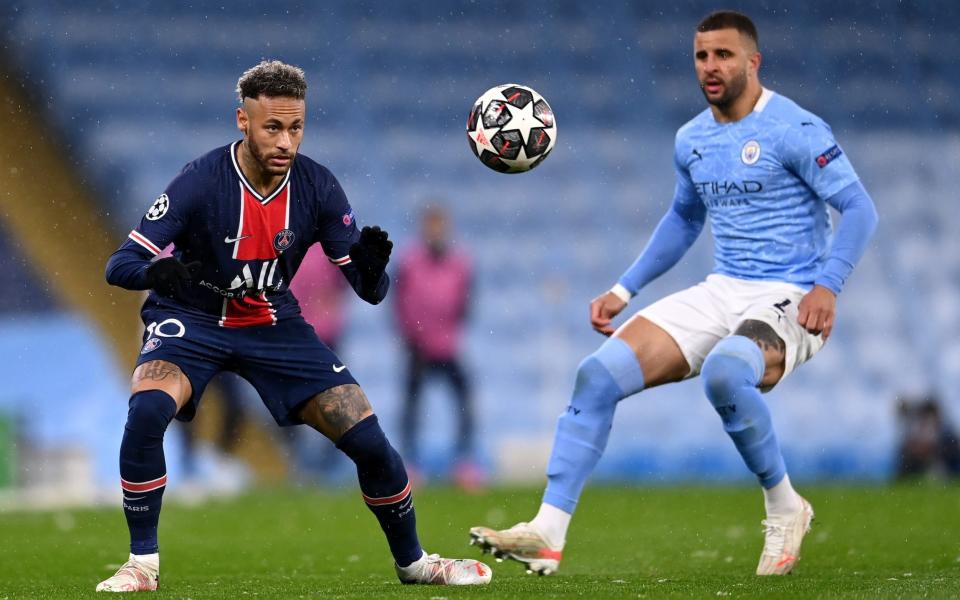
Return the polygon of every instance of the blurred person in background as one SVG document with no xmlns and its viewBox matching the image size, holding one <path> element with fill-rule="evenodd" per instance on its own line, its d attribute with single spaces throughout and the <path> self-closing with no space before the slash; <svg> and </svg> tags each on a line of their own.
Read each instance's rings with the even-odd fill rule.
<svg viewBox="0 0 960 600">
<path fill-rule="evenodd" d="M 299 302 L 302 316 L 313 328 L 319 339 L 338 356 L 342 356 L 341 345 L 346 323 L 346 305 L 349 285 L 336 266 L 328 260 L 321 246 L 317 244 L 308 250 L 297 272 L 297 277 L 291 282 L 290 289 Z M 339 454 L 334 446 L 321 439 L 320 449 L 302 436 L 300 427 L 283 428 L 285 442 L 292 456 L 296 474 L 313 473 L 323 476 L 329 475 L 338 462 Z"/>
<path fill-rule="evenodd" d="M 303 317 L 313 328 L 319 339 L 334 352 L 339 352 L 346 323 L 346 303 L 349 286 L 337 267 L 330 262 L 319 244 L 308 250 L 298 270 L 296 279 L 291 282 L 290 289 L 298 301 Z"/>
<path fill-rule="evenodd" d="M 458 425 L 455 446 L 454 481 L 464 489 L 472 490 L 482 485 L 484 476 L 473 455 L 475 439 L 474 411 L 469 377 L 463 365 L 461 343 L 468 316 L 472 283 L 472 269 L 470 257 L 463 249 L 454 247 L 451 241 L 449 216 L 443 208 L 432 204 L 422 211 L 420 223 L 420 238 L 410 245 L 399 259 L 394 286 L 394 306 L 396 319 L 407 356 L 404 390 L 404 411 L 402 419 L 402 439 L 406 456 L 416 464 L 420 463 L 419 433 L 420 409 L 423 387 L 430 378 L 443 379 L 449 384 L 455 406 Z"/>
<path fill-rule="evenodd" d="M 821 350 L 834 325 L 837 296 L 869 243 L 878 221 L 875 206 L 826 122 L 789 99 L 761 86 L 759 38 L 755 25 L 747 16 L 731 10 L 709 14 L 696 27 L 693 41 L 695 74 L 708 107 L 677 131 L 673 154 L 676 182 L 673 201 L 640 255 L 611 289 L 592 300 L 589 313 L 592 328 L 611 338 L 579 365 L 571 401 L 558 420 L 541 508 L 533 520 L 499 532 L 484 526 L 470 529 L 471 542 L 498 556 L 514 559 L 543 575 L 558 570 L 569 524 L 586 482 L 605 449 L 618 402 L 642 390 L 700 375 L 705 393 L 744 462 L 761 486 L 764 502 L 764 545 L 755 574 L 762 576 L 788 574 L 793 570 L 814 516 L 813 507 L 792 486 L 766 401 L 762 395 Z M 699 236 L 709 217 L 714 240 L 715 269 L 705 281 L 648 305 L 617 329 L 611 322 L 642 288 L 678 263 Z M 834 234 L 828 206 L 843 214 Z"/>
<path fill-rule="evenodd" d="M 900 432 L 900 440 L 897 458 L 897 479 L 922 477 L 942 478 L 960 476 L 960 441 L 955 430 L 942 414 L 941 403 L 934 394 L 922 397 L 905 397 L 900 400 L 897 413 Z"/>
<path fill-rule="evenodd" d="M 130 536 L 130 557 L 115 574 L 97 585 L 97 591 L 155 591 L 159 581 L 158 523 L 167 476 L 163 447 L 163 436 L 172 419 L 192 420 L 207 382 L 220 371 L 234 371 L 252 383 L 279 426 L 307 424 L 334 442 L 355 464 L 362 496 L 386 536 L 398 579 L 405 584 L 487 584 L 491 578 L 491 569 L 479 561 L 447 559 L 427 554 L 420 545 L 410 484 L 402 460 L 385 435 L 366 396 L 347 368 L 305 321 L 289 286 L 308 248 L 317 242 L 362 299 L 376 305 L 385 298 L 390 282 L 386 272 L 393 245 L 380 227 L 358 227 L 354 213 L 339 182 L 327 168 L 298 153 L 305 126 L 306 81 L 302 69 L 277 61 L 264 61 L 246 71 L 238 80 L 236 122 L 243 139 L 213 150 L 186 165 L 150 207 L 106 265 L 106 281 L 129 290 L 151 290 L 140 314 L 147 329 L 133 376 L 126 424 L 120 448 L 122 505 Z M 176 246 L 171 257 L 153 260 L 171 242 Z"/>
</svg>

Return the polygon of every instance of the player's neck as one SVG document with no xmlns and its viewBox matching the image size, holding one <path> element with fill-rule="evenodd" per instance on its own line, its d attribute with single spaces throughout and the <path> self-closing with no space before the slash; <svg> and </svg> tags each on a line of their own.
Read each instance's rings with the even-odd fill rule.
<svg viewBox="0 0 960 600">
<path fill-rule="evenodd" d="M 285 175 L 273 175 L 264 171 L 254 157 L 245 139 L 239 144 L 238 153 L 238 163 L 244 176 L 252 187 L 263 196 L 269 195 L 279 184 Z"/>
<path fill-rule="evenodd" d="M 710 107 L 716 122 L 721 123 L 730 123 L 738 121 L 752 113 L 763 92 L 763 88 L 759 81 L 755 81 L 752 85 L 748 84 L 747 88 L 744 91 L 736 100 L 725 107 L 720 107 L 713 105 Z"/>
</svg>

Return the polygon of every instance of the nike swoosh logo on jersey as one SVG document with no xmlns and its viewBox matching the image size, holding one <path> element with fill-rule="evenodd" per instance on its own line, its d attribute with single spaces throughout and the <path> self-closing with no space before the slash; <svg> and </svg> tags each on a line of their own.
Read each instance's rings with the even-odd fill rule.
<svg viewBox="0 0 960 600">
<path fill-rule="evenodd" d="M 346 365 L 333 365 L 332 368 L 335 373 L 339 373 L 346 369 Z"/>
<path fill-rule="evenodd" d="M 245 239 L 251 237 L 251 235 L 247 234 L 249 235 L 245 235 L 234 238 L 230 238 L 229 236 L 225 237 L 224 241 L 227 245 L 228 244 L 234 243 L 240 240 Z"/>
</svg>

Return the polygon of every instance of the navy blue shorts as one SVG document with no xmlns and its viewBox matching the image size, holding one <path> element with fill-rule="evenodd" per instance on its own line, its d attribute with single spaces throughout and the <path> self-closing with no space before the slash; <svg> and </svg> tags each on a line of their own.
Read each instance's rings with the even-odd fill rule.
<svg viewBox="0 0 960 600">
<path fill-rule="evenodd" d="M 177 415 L 177 420 L 188 421 L 193 418 L 205 387 L 212 377 L 220 371 L 233 371 L 251 383 L 278 424 L 282 426 L 303 423 L 295 416 L 301 405 L 318 393 L 337 386 L 357 383 L 346 367 L 328 347 L 320 341 L 314 330 L 300 315 L 279 321 L 273 325 L 244 328 L 226 328 L 194 318 L 188 313 L 147 304 L 140 313 L 146 327 L 137 365 L 154 360 L 164 360 L 176 365 L 187 375 L 192 387 L 192 397 Z"/>
</svg>

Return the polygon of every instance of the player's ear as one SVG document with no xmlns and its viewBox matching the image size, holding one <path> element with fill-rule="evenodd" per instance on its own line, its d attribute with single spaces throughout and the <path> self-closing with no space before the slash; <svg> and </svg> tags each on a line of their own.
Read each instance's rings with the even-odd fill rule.
<svg viewBox="0 0 960 600">
<path fill-rule="evenodd" d="M 758 74 L 762 61 L 762 54 L 758 51 L 754 51 L 750 57 L 749 62 L 754 73 Z"/>
<path fill-rule="evenodd" d="M 248 116 L 246 112 L 243 107 L 238 107 L 236 115 L 237 121 L 237 126 L 240 131 L 245 135 L 247 134 L 247 130 L 249 121 Z"/>
</svg>

